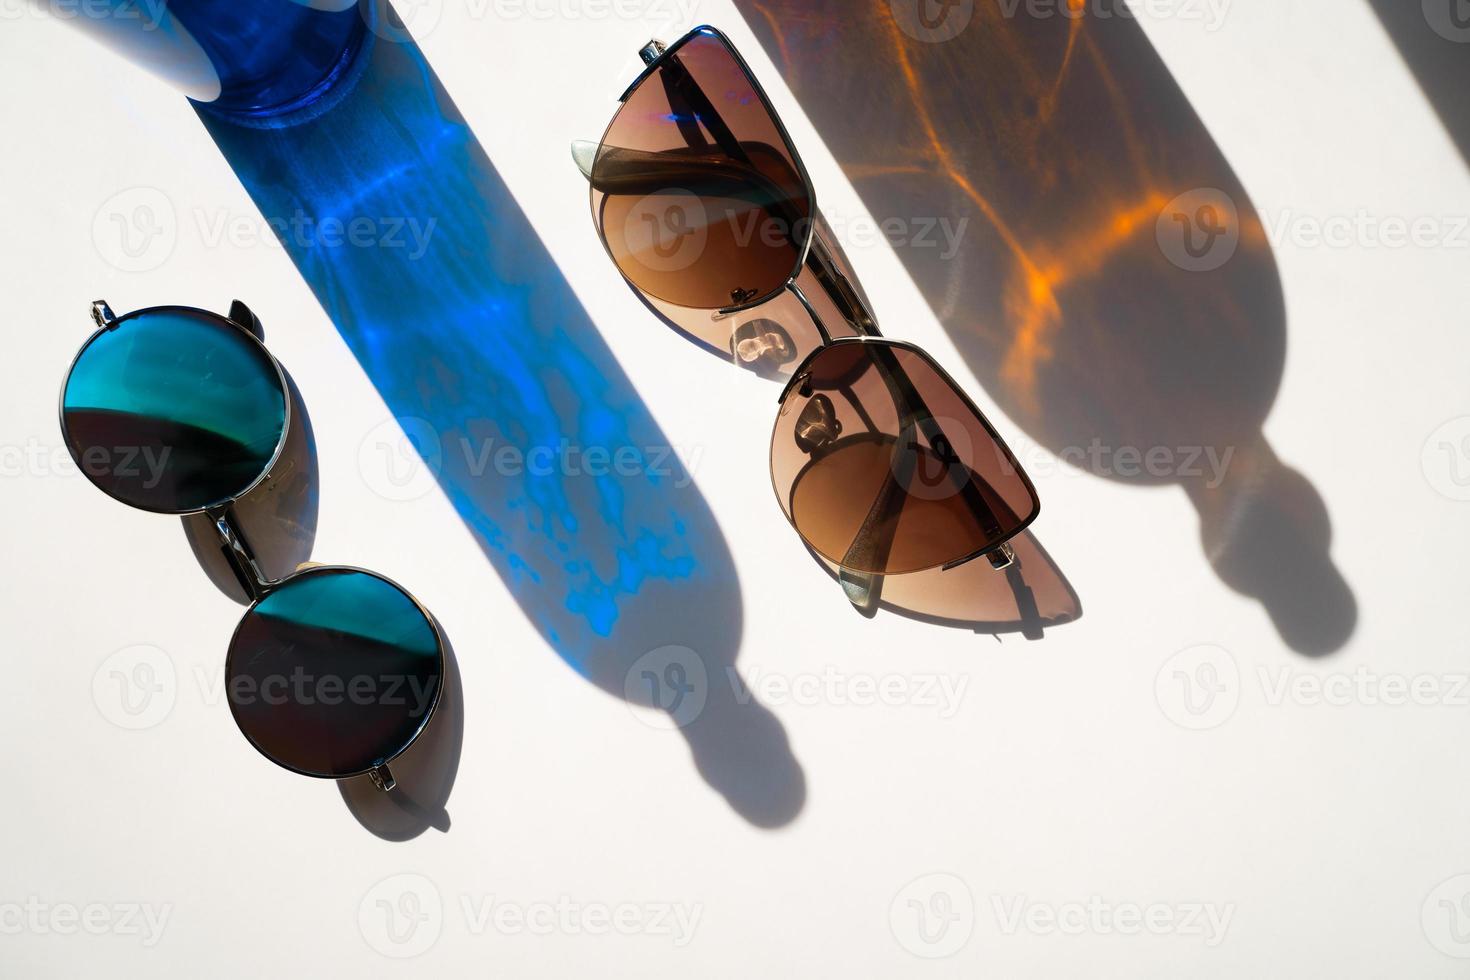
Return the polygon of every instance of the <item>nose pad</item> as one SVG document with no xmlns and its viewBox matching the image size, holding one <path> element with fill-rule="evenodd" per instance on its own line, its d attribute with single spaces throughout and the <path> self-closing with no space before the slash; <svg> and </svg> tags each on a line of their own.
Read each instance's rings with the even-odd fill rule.
<svg viewBox="0 0 1470 980">
<path fill-rule="evenodd" d="M 831 442 L 841 433 L 842 426 L 836 415 L 834 405 L 828 396 L 819 393 L 810 399 L 798 418 L 794 428 L 794 437 L 797 447 L 804 453 L 809 455 Z"/>
<path fill-rule="evenodd" d="M 788 332 L 774 320 L 758 318 L 741 325 L 732 333 L 731 346 L 735 357 L 741 364 L 753 367 L 772 367 L 788 363 L 795 359 L 796 348 Z"/>
</svg>

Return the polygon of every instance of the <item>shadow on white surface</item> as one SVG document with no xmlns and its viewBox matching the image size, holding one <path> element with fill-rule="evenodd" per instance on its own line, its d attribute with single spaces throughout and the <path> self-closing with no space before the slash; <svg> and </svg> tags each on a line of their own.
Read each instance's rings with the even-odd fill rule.
<svg viewBox="0 0 1470 980">
<path fill-rule="evenodd" d="M 1423 92 L 1437 111 L 1444 126 L 1466 160 L 1470 161 L 1470 66 L 1470 3 L 1461 0 L 1368 0 L 1416 78 Z"/>
<path fill-rule="evenodd" d="M 1357 625 L 1356 599 L 1330 557 L 1331 527 L 1322 497 L 1307 479 L 1278 460 L 1262 433 L 1284 370 L 1287 329 L 1281 283 L 1267 236 L 1244 187 L 1133 18 L 1006 16 L 996 4 L 976 4 L 950 39 L 938 40 L 897 19 L 898 4 L 853 5 L 839 0 L 736 0 L 880 228 L 890 221 L 916 233 L 894 249 L 977 377 L 1008 416 L 1056 458 L 1100 477 L 1139 487 L 1180 485 L 1198 510 L 1205 555 L 1225 584 L 1260 601 L 1285 643 L 1313 657 L 1341 649 Z M 920 221 L 947 221 L 962 246 L 952 250 L 919 244 Z M 1114 526 L 1098 514 L 1095 547 L 1118 548 L 1147 528 Z M 965 18 L 970 5 L 949 5 L 941 16 Z"/>
<path fill-rule="evenodd" d="M 645 656 L 673 648 L 688 651 L 709 678 L 725 677 L 739 653 L 743 622 L 741 591 L 726 541 L 709 507 L 416 44 L 377 39 L 352 90 L 324 113 L 271 128 L 245 127 L 200 109 L 200 118 L 387 404 L 411 446 L 387 443 L 388 466 L 408 463 L 432 474 L 532 623 L 576 675 L 620 699 L 676 715 L 687 702 L 668 685 L 649 683 Z M 797 817 L 805 802 L 805 776 L 780 722 L 766 707 L 720 683 L 709 685 L 699 717 L 677 719 L 701 775 L 745 820 L 760 827 L 781 827 Z M 357 244 L 312 233 L 328 221 L 367 223 L 378 235 Z M 592 472 L 590 452 L 633 452 L 638 466 Z M 393 469 L 363 477 L 390 499 L 403 489 Z M 495 655 L 493 649 L 462 650 L 465 656 Z"/>
</svg>

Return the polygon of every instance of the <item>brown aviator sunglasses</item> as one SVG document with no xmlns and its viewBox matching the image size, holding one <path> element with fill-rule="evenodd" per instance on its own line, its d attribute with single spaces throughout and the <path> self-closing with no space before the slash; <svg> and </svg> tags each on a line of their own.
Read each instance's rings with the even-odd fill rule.
<svg viewBox="0 0 1470 980">
<path fill-rule="evenodd" d="M 1041 504 L 1029 478 L 984 415 L 927 353 L 913 345 L 881 337 L 866 299 L 817 208 L 811 181 L 781 121 L 741 56 L 721 32 L 703 25 L 667 47 L 654 40 L 640 51 L 647 67 L 626 92 L 600 143 L 573 143 L 573 156 L 590 182 L 594 224 L 615 265 L 649 305 L 697 341 L 756 370 L 787 376 L 772 437 L 770 459 L 773 487 L 783 512 L 810 548 L 834 566 L 852 604 L 866 610 L 877 600 L 876 577 L 958 566 L 984 555 L 997 570 L 1015 561 L 1009 541 L 1035 520 Z"/>
</svg>

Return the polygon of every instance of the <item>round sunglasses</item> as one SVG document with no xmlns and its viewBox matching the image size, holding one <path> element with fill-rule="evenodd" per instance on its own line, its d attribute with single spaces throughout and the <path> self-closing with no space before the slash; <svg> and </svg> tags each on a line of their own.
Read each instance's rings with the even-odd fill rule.
<svg viewBox="0 0 1470 980">
<path fill-rule="evenodd" d="M 594 223 L 613 263 L 649 306 L 700 343 L 761 372 L 787 376 L 769 448 L 772 485 L 783 512 L 810 549 L 839 568 L 839 578 L 852 604 L 865 611 L 876 605 L 882 576 L 955 567 L 984 555 L 999 570 L 1016 560 L 1010 541 L 1036 519 L 1041 505 L 1033 484 L 995 429 L 947 373 L 917 346 L 881 337 L 867 299 L 817 208 L 811 180 L 781 121 L 743 59 L 723 34 L 708 26 L 696 28 L 670 47 L 652 41 L 640 51 L 647 67 L 626 92 L 600 143 L 573 143 L 573 157 L 589 181 Z"/>
<path fill-rule="evenodd" d="M 100 300 L 91 307 L 97 329 L 74 358 L 63 387 L 60 411 L 64 442 L 79 468 L 101 491 L 130 506 L 165 515 L 207 514 L 226 559 L 251 601 L 228 645 L 224 686 L 233 717 L 249 743 L 274 763 L 305 776 L 340 779 L 367 774 L 381 791 L 395 787 L 389 765 L 425 731 L 439 701 L 445 662 L 444 640 L 433 617 L 410 593 L 384 576 L 356 567 L 307 564 L 279 580 L 265 575 L 233 515 L 232 505 L 265 480 L 284 447 L 293 416 L 285 372 L 264 345 L 258 318 L 237 300 L 228 317 L 181 306 L 152 307 L 118 317 Z"/>
</svg>

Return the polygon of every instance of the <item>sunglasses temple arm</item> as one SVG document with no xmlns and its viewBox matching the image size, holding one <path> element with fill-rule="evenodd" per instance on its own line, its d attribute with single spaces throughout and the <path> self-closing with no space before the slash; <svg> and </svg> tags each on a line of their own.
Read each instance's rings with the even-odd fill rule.
<svg viewBox="0 0 1470 980">
<path fill-rule="evenodd" d="M 280 582 L 270 578 L 263 572 L 253 551 L 234 522 L 230 506 L 207 510 L 221 546 L 221 550 L 238 580 L 252 601 L 257 601 L 265 597 Z"/>
<path fill-rule="evenodd" d="M 871 309 L 851 281 L 840 270 L 835 260 L 832 244 L 826 232 L 825 222 L 819 219 L 813 222 L 812 239 L 805 261 L 806 268 L 810 270 L 826 296 L 857 336 L 880 337 L 877 321 Z M 829 331 L 798 291 L 798 296 L 807 307 L 823 335 L 830 339 Z"/>
<path fill-rule="evenodd" d="M 850 602 L 860 612 L 870 616 L 877 604 L 881 591 L 881 576 L 849 567 L 859 562 L 868 567 L 882 567 L 890 551 L 897 523 L 896 519 L 904 504 L 905 495 L 902 489 L 908 482 L 917 463 L 917 454 L 903 452 L 904 443 L 911 438 L 916 428 L 921 430 L 932 445 L 940 435 L 931 411 L 902 369 L 887 351 L 875 351 L 874 363 L 899 410 L 900 423 L 898 464 L 902 472 L 890 471 L 839 567 L 838 578 Z M 992 510 L 969 479 L 956 489 L 964 495 L 967 504 L 989 533 L 999 533 L 1000 526 Z M 1014 553 L 1008 543 L 989 551 L 991 566 L 997 570 L 1008 569 L 1014 563 Z M 950 569 L 973 559 L 979 554 L 964 557 L 943 567 Z M 957 480 L 956 474 L 947 466 L 948 477 Z"/>
</svg>

